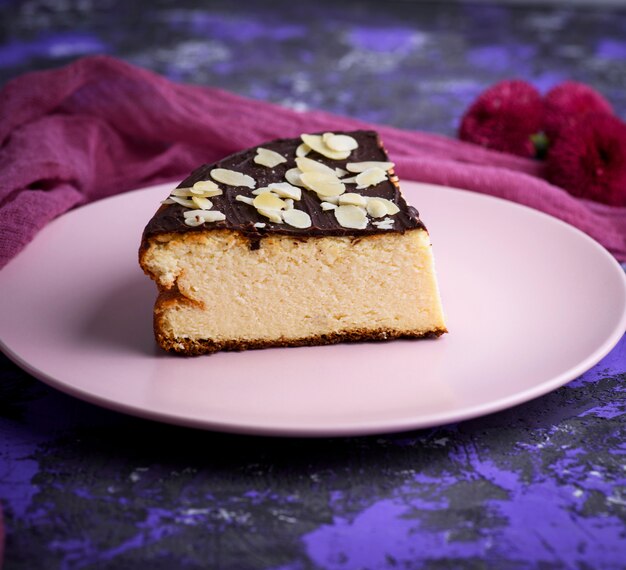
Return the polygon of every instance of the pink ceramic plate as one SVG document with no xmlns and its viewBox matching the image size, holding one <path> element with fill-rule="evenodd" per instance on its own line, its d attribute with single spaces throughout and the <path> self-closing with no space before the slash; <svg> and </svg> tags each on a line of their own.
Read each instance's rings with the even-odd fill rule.
<svg viewBox="0 0 626 570">
<path fill-rule="evenodd" d="M 155 187 L 111 198 L 73 211 L 50 224 L 0 274 L 0 346 L 5 353 L 33 375 L 60 390 L 105 407 L 158 420 L 209 429 L 258 434 L 321 436 L 367 434 L 427 427 L 486 414 L 535 398 L 564 384 L 597 363 L 618 341 L 626 326 L 626 286 L 622 269 L 602 247 L 575 229 L 555 219 L 519 205 L 465 191 L 406 182 L 402 186 L 409 201 L 417 205 L 431 234 L 449 332 L 438 340 L 345 344 L 332 346 L 260 350 L 192 358 L 171 357 L 157 349 L 152 338 L 152 306 L 157 288 L 138 268 L 137 251 L 143 227 L 171 186 Z"/>
</svg>

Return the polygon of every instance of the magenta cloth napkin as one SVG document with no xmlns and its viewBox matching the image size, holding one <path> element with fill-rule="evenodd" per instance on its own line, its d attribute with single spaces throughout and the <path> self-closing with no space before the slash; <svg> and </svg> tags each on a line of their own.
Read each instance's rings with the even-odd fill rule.
<svg viewBox="0 0 626 570">
<path fill-rule="evenodd" d="M 626 208 L 615 208 L 575 198 L 542 179 L 542 166 L 539 162 L 492 151 L 441 136 L 370 124 L 321 112 L 301 113 L 264 102 L 246 99 L 214 88 L 177 84 L 151 72 L 103 55 L 81 59 L 61 69 L 25 74 L 6 84 L 0 93 L 0 268 L 22 249 L 47 222 L 71 208 L 103 197 L 160 182 L 180 179 L 198 165 L 219 159 L 233 152 L 272 138 L 297 136 L 303 132 L 373 128 L 379 131 L 401 178 L 456 187 L 513 200 L 548 213 L 574 225 L 600 242 L 621 261 L 626 261 Z"/>
</svg>

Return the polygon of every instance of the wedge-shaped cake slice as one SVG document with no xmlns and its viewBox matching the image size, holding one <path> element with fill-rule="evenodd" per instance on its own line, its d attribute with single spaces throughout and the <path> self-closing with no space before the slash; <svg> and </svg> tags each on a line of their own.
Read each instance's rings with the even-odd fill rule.
<svg viewBox="0 0 626 570">
<path fill-rule="evenodd" d="M 300 138 L 275 140 L 228 157 L 218 163 L 201 166 L 172 191 L 145 228 L 140 249 L 140 266 L 158 285 L 159 292 L 154 311 L 154 329 L 157 342 L 163 349 L 193 355 L 223 350 L 325 344 L 347 341 L 439 336 L 446 331 L 434 269 L 430 238 L 415 209 L 404 201 L 392 165 L 377 134 L 368 130 L 342 133 L 303 134 Z"/>
</svg>

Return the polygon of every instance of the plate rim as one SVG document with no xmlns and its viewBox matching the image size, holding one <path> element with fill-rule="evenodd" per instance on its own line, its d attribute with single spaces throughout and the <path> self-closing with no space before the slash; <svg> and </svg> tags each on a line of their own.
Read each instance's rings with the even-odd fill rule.
<svg viewBox="0 0 626 570">
<path fill-rule="evenodd" d="M 617 325 L 597 348 L 574 366 L 547 381 L 507 396 L 462 409 L 428 415 L 410 416 L 374 421 L 363 425 L 363 421 L 339 426 L 272 426 L 238 420 L 233 422 L 183 416 L 165 411 L 155 411 L 93 393 L 88 390 L 64 382 L 33 366 L 18 354 L 0 336 L 0 349 L 12 362 L 32 376 L 59 391 L 93 405 L 144 419 L 191 428 L 245 435 L 300 438 L 365 436 L 386 433 L 395 433 L 428 428 L 481 417 L 525 403 L 542 396 L 564 385 L 590 369 L 603 359 L 618 343 L 626 331 L 626 275 L 621 265 L 601 244 L 579 229 L 549 214 L 503 198 L 448 186 L 405 180 L 410 183 L 424 187 L 464 193 L 473 199 L 503 202 L 509 207 L 520 208 L 559 225 L 588 241 L 599 255 L 621 276 L 622 292 L 625 301 Z M 120 199 L 130 194 L 169 188 L 172 183 L 161 183 L 110 196 L 71 210 L 54 219 L 47 227 L 78 211 L 98 205 L 105 201 Z M 22 255 L 21 251 L 6 266 Z"/>
</svg>

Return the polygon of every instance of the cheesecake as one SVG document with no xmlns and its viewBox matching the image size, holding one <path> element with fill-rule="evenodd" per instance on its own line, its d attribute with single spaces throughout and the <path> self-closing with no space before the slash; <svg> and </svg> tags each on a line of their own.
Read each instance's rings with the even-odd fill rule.
<svg viewBox="0 0 626 570">
<path fill-rule="evenodd" d="M 415 208 L 407 204 L 400 191 L 399 180 L 377 133 L 373 131 L 315 133 L 270 141 L 196 169 L 164 199 L 143 231 L 139 254 L 139 265 L 158 287 L 153 324 L 157 344 L 165 350 L 190 356 L 226 350 L 330 344 L 340 342 L 436 337 L 446 332 L 429 235 Z"/>
</svg>

